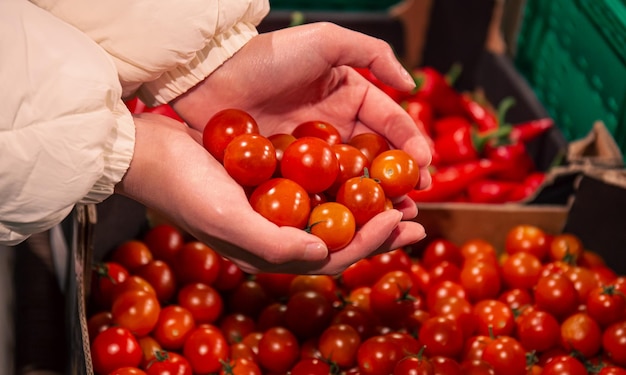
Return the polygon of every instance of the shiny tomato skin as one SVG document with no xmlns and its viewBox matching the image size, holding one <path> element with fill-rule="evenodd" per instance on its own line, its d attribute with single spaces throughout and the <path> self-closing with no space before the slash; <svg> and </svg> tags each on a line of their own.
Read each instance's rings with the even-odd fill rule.
<svg viewBox="0 0 626 375">
<path fill-rule="evenodd" d="M 354 237 L 356 230 L 355 218 L 351 211 L 345 205 L 335 202 L 326 202 L 317 206 L 312 209 L 309 217 L 308 226 L 310 233 L 322 239 L 327 246 L 330 252 L 338 251 L 348 245 Z"/>
<path fill-rule="evenodd" d="M 393 149 L 384 152 L 380 154 L 372 161 L 370 174 L 372 178 L 378 180 L 388 198 L 394 198 L 402 196 L 415 189 L 420 177 L 419 167 L 410 155 L 403 150 Z"/>
<path fill-rule="evenodd" d="M 340 144 L 341 142 L 341 135 L 335 126 L 328 122 L 320 120 L 314 120 L 301 123 L 294 128 L 291 133 L 295 138 L 312 137 L 316 137 L 321 139 L 331 145 Z"/>
<path fill-rule="evenodd" d="M 329 301 L 332 302 L 338 301 L 339 292 L 336 279 L 332 276 L 323 274 L 317 275 L 299 274 L 292 278 L 289 283 L 288 295 L 291 296 L 298 292 L 311 290 L 319 293 Z"/>
<path fill-rule="evenodd" d="M 319 335 L 322 330 L 328 326 L 335 312 L 332 303 L 320 293 L 313 290 L 306 290 L 297 292 L 290 296 L 286 303 L 286 310 L 284 316 L 284 326 L 294 335 L 301 340 L 310 338 Z"/>
<path fill-rule="evenodd" d="M 370 307 L 373 313 L 382 320 L 385 324 L 396 325 L 405 320 L 412 312 L 414 305 L 414 300 L 410 293 L 413 286 L 413 280 L 409 272 L 401 270 L 388 272 L 378 279 L 371 287 L 370 300 Z"/>
<path fill-rule="evenodd" d="M 219 327 L 226 338 L 229 344 L 232 344 L 240 341 L 247 335 L 255 331 L 257 327 L 255 320 L 248 316 L 240 313 L 231 313 L 222 317 L 219 321 Z"/>
<path fill-rule="evenodd" d="M 121 265 L 132 273 L 135 269 L 152 261 L 153 257 L 151 252 L 147 245 L 143 241 L 137 240 L 128 240 L 117 246 L 112 253 L 111 260 Z"/>
<path fill-rule="evenodd" d="M 130 275 L 129 271 L 124 267 L 118 263 L 114 262 L 102 262 L 94 265 L 92 269 L 91 282 L 91 300 L 97 308 L 106 310 L 110 309 L 112 302 L 114 289 L 118 285 L 124 282 Z"/>
<path fill-rule="evenodd" d="M 224 152 L 224 157 L 223 164 L 225 169 L 234 180 L 241 185 L 247 187 L 252 187 L 270 179 L 274 174 L 277 165 L 276 152 L 271 141 L 265 137 L 259 134 L 243 134 L 236 137 L 229 143 Z"/>
<path fill-rule="evenodd" d="M 108 375 L 148 375 L 144 371 L 136 367 L 123 367 L 115 370 L 109 373 Z"/>
<path fill-rule="evenodd" d="M 609 285 L 605 286 L 598 286 L 591 290 L 587 297 L 586 302 L 587 312 L 600 326 L 604 328 L 625 318 L 626 316 L 626 296 L 613 285 Z"/>
<path fill-rule="evenodd" d="M 362 342 L 357 352 L 357 364 L 359 371 L 358 373 L 362 375 L 385 375 L 392 374 L 395 366 L 404 356 L 404 354 L 399 346 L 393 341 L 387 337 L 381 335 L 377 335 L 369 338 Z"/>
<path fill-rule="evenodd" d="M 609 326 L 603 331 L 602 340 L 602 346 L 608 358 L 614 363 L 622 367 L 626 367 L 626 321 L 622 320 Z"/>
<path fill-rule="evenodd" d="M 154 260 L 161 260 L 171 264 L 173 262 L 175 253 L 182 248 L 185 241 L 183 234 L 179 229 L 169 224 L 158 224 L 148 230 L 143 239 L 144 243 L 148 246 L 153 256 Z"/>
<path fill-rule="evenodd" d="M 259 283 L 254 280 L 244 280 L 244 281 L 226 295 L 225 294 L 226 300 L 225 309 L 231 313 L 242 313 L 254 318 L 258 317 L 259 313 L 265 308 L 271 299 L 271 298 Z"/>
<path fill-rule="evenodd" d="M 151 334 L 164 349 L 171 350 L 176 350 L 181 348 L 188 335 L 195 326 L 195 322 L 190 311 L 183 307 L 178 305 L 169 305 L 163 307 L 160 312 L 158 320 Z"/>
<path fill-rule="evenodd" d="M 384 137 L 379 134 L 375 133 L 362 133 L 352 137 L 347 143 L 358 149 L 366 156 L 370 163 L 381 153 L 390 149 L 390 147 L 387 141 Z"/>
<path fill-rule="evenodd" d="M 325 361 L 321 359 L 317 358 L 303 358 L 298 360 L 289 373 L 292 375 L 327 375 L 331 373 L 331 368 L 329 364 Z"/>
<path fill-rule="evenodd" d="M 517 288 L 531 290 L 537 282 L 540 276 L 542 264 L 538 257 L 529 252 L 518 252 L 508 255 L 501 265 L 503 280 L 508 287 L 513 289 Z"/>
<path fill-rule="evenodd" d="M 409 271 L 411 270 L 412 260 L 408 253 L 402 248 L 399 248 L 380 254 L 375 255 L 370 258 L 375 271 L 375 279 L 391 271 L 402 270 Z"/>
<path fill-rule="evenodd" d="M 560 329 L 560 325 L 557 319 L 550 314 L 544 311 L 534 309 L 522 317 L 518 322 L 516 330 L 518 339 L 527 350 L 534 350 L 538 352 L 544 352 L 559 345 L 561 336 Z"/>
<path fill-rule="evenodd" d="M 193 374 L 208 374 L 218 372 L 221 368 L 221 362 L 227 360 L 230 354 L 229 346 L 226 339 L 221 332 L 218 327 L 208 324 L 202 324 L 193 329 L 185 341 L 182 351 L 183 356 L 188 360 L 192 368 Z"/>
<path fill-rule="evenodd" d="M 281 177 L 280 166 L 283 157 L 284 151 L 296 138 L 292 134 L 282 133 L 278 133 L 267 136 L 274 148 L 276 155 L 276 166 L 273 177 Z"/>
<path fill-rule="evenodd" d="M 443 316 L 433 316 L 425 321 L 419 330 L 418 337 L 420 341 L 425 347 L 425 354 L 428 356 L 434 356 L 438 355 L 455 358 L 462 353 L 464 342 L 463 332 L 458 322 Z"/>
<path fill-rule="evenodd" d="M 208 324 L 215 323 L 222 314 L 224 310 L 224 303 L 222 295 L 212 286 L 201 283 L 190 283 L 180 288 L 177 295 L 177 303 L 190 312 L 196 324 Z"/>
<path fill-rule="evenodd" d="M 319 350 L 322 357 L 333 362 L 341 368 L 348 368 L 352 366 L 356 363 L 356 356 L 361 340 L 359 333 L 351 326 L 347 324 L 335 324 L 329 326 L 322 332 L 317 341 Z"/>
<path fill-rule="evenodd" d="M 580 238 L 573 234 L 569 233 L 562 233 L 554 236 L 550 242 L 549 257 L 552 261 L 560 261 L 577 262 L 578 259 L 584 251 L 584 246 Z"/>
<path fill-rule="evenodd" d="M 526 375 L 526 352 L 523 346 L 515 338 L 508 336 L 501 336 L 496 338 L 485 347 L 482 356 L 482 360 L 490 364 L 494 370 L 496 375 Z"/>
<path fill-rule="evenodd" d="M 282 176 L 295 182 L 302 187 L 309 193 L 317 193 L 322 192 L 329 188 L 333 184 L 337 177 L 339 172 L 339 163 L 335 154 L 330 144 L 321 139 L 314 137 L 304 137 L 297 139 L 284 150 L 283 157 L 280 166 Z"/>
<path fill-rule="evenodd" d="M 142 351 L 134 335 L 127 329 L 120 327 L 111 327 L 98 334 L 91 345 L 91 352 L 93 368 L 96 374 L 107 374 L 118 368 L 125 367 L 138 367 L 142 358 Z"/>
<path fill-rule="evenodd" d="M 489 335 L 493 334 L 494 336 L 507 335 L 507 336 L 512 335 L 515 328 L 515 323 L 513 311 L 505 304 L 497 300 L 487 299 L 476 302 L 473 307 L 473 312 L 477 322 L 476 333 L 480 335 Z"/>
<path fill-rule="evenodd" d="M 459 282 L 454 282 L 449 280 L 445 280 L 440 282 L 436 284 L 431 285 L 426 292 L 426 306 L 428 310 L 432 309 L 439 299 L 442 299 L 451 296 L 456 296 L 460 298 L 467 299 L 467 294 L 465 290 Z"/>
<path fill-rule="evenodd" d="M 342 287 L 348 290 L 352 290 L 359 287 L 366 286 L 370 286 L 375 282 L 372 263 L 370 259 L 366 258 L 363 258 L 349 265 L 339 276 L 339 282 Z"/>
<path fill-rule="evenodd" d="M 332 196 L 336 195 L 337 192 L 341 185 L 351 178 L 364 176 L 369 173 L 370 162 L 362 152 L 349 144 L 342 143 L 332 145 L 331 147 L 334 152 L 338 162 L 339 170 L 337 177 L 331 186 L 325 191 Z"/>
<path fill-rule="evenodd" d="M 125 292 L 133 290 L 141 290 L 153 295 L 157 296 L 156 292 L 152 285 L 147 281 L 141 277 L 137 275 L 130 275 L 125 281 L 120 284 L 116 285 L 113 291 L 113 301 L 120 295 Z"/>
<path fill-rule="evenodd" d="M 208 120 L 203 131 L 203 137 L 202 139 L 203 145 L 211 155 L 217 159 L 220 163 L 223 162 L 224 152 L 228 144 L 237 136 L 243 134 L 258 134 L 259 130 L 258 125 L 253 117 L 244 111 L 234 108 L 227 108 L 216 113 Z"/>
<path fill-rule="evenodd" d="M 451 241 L 443 238 L 437 238 L 427 244 L 420 259 L 424 267 L 430 269 L 442 261 L 447 261 L 461 267 L 463 263 L 463 257 L 458 246 Z"/>
<path fill-rule="evenodd" d="M 273 327 L 263 333 L 258 344 L 258 361 L 262 369 L 272 373 L 285 373 L 298 361 L 300 345 L 295 335 L 287 329 L 283 327 Z"/>
<path fill-rule="evenodd" d="M 154 360 L 147 364 L 145 368 L 147 375 L 192 375 L 192 371 L 191 366 L 187 359 L 181 355 L 175 352 L 160 351 L 157 352 Z"/>
<path fill-rule="evenodd" d="M 173 299 L 175 295 L 177 286 L 177 282 L 174 271 L 170 265 L 171 263 L 160 260 L 154 260 L 135 270 L 135 274 L 148 282 L 153 288 L 160 303 L 165 304 Z"/>
<path fill-rule="evenodd" d="M 202 283 L 208 285 L 212 285 L 218 277 L 220 270 L 222 257 L 217 252 L 207 245 L 198 241 L 190 241 L 185 244 L 176 255 L 174 269 L 178 285 L 185 285 L 189 283 Z"/>
<path fill-rule="evenodd" d="M 361 177 L 353 177 L 344 182 L 339 188 L 335 197 L 335 201 L 344 205 L 351 211 L 355 219 L 356 226 L 361 227 L 376 215 L 385 210 L 386 198 L 383 190 L 380 184 L 373 179 L 363 176 Z"/>
<path fill-rule="evenodd" d="M 429 311 L 432 316 L 442 316 L 458 322 L 464 335 L 464 339 L 471 337 L 476 328 L 476 320 L 473 314 L 472 305 L 467 299 L 452 295 L 438 300 Z"/>
<path fill-rule="evenodd" d="M 310 199 L 306 190 L 296 182 L 285 178 L 273 178 L 259 185 L 253 192 L 249 200 L 251 205 L 254 210 L 270 221 L 279 226 L 289 226 L 304 229 L 307 224 L 311 209 Z"/>
<path fill-rule="evenodd" d="M 512 289 L 508 289 L 502 292 L 498 298 L 499 301 L 503 302 L 509 306 L 512 310 L 516 311 L 520 311 L 524 308 L 533 304 L 533 298 L 530 290 L 517 288 Z"/>
<path fill-rule="evenodd" d="M 467 294 L 468 300 L 475 303 L 482 300 L 493 299 L 497 298 L 502 288 L 502 280 L 499 268 L 489 262 L 477 261 L 466 261 L 462 266 L 459 277 L 459 282 Z"/>
<path fill-rule="evenodd" d="M 538 308 L 550 313 L 560 320 L 571 314 L 577 309 L 579 302 L 578 297 L 578 293 L 572 281 L 563 274 L 548 274 L 550 275 L 540 277 L 534 288 L 534 301 Z"/>
<path fill-rule="evenodd" d="M 583 363 L 571 356 L 567 355 L 560 355 L 555 357 L 544 365 L 542 375 L 585 375 L 588 373 Z"/>
<path fill-rule="evenodd" d="M 521 224 L 515 226 L 508 231 L 505 238 L 505 253 L 512 254 L 519 252 L 527 252 L 536 256 L 540 261 L 544 261 L 548 253 L 550 244 L 549 239 L 545 232 L 540 227 L 527 224 Z"/>
<path fill-rule="evenodd" d="M 245 358 L 238 358 L 236 359 L 232 359 L 224 363 L 220 371 L 219 375 L 262 375 L 261 369 L 255 361 Z"/>
<path fill-rule="evenodd" d="M 111 310 L 114 323 L 119 326 L 126 328 L 139 337 L 146 335 L 156 326 L 161 308 L 156 296 L 140 290 L 132 290 L 119 295 L 113 303 Z"/>
<path fill-rule="evenodd" d="M 244 279 L 245 275 L 242 269 L 235 263 L 230 259 L 225 257 L 221 257 L 219 271 L 218 275 L 212 286 L 221 292 L 225 292 L 233 289 Z"/>
<path fill-rule="evenodd" d="M 101 332 L 113 326 L 114 323 L 112 315 L 110 311 L 101 311 L 90 316 L 87 321 L 87 325 L 90 342 Z"/>
<path fill-rule="evenodd" d="M 393 375 L 430 375 L 434 374 L 434 367 L 430 361 L 423 357 L 410 355 L 412 356 L 406 356 L 399 361 L 394 368 Z"/>
<path fill-rule="evenodd" d="M 599 325 L 588 314 L 580 312 L 581 313 L 575 313 L 567 317 L 561 324 L 561 342 L 563 347 L 570 351 L 576 351 L 586 358 L 591 358 L 600 351 L 602 338 L 601 339 L 602 331 Z"/>
</svg>

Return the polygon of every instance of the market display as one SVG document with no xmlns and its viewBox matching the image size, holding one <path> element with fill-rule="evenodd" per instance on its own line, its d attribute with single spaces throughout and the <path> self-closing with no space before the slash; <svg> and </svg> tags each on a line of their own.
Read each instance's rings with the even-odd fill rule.
<svg viewBox="0 0 626 375">
<path fill-rule="evenodd" d="M 534 225 L 519 225 L 507 231 L 504 249 L 497 249 L 485 238 L 476 238 L 457 245 L 443 238 L 433 239 L 423 251 L 416 254 L 402 248 L 358 261 L 338 275 L 247 274 L 207 246 L 188 237 L 168 223 L 152 226 L 143 237 L 126 241 L 93 268 L 87 320 L 91 345 L 91 357 L 96 374 L 390 374 L 624 374 L 626 370 L 626 278 L 613 272 L 596 252 L 584 248 L 577 237 L 567 233 L 549 234 Z"/>
</svg>

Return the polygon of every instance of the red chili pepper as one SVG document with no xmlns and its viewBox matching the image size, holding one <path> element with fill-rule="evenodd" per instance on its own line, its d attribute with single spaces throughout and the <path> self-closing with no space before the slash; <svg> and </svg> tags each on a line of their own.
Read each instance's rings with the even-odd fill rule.
<svg viewBox="0 0 626 375">
<path fill-rule="evenodd" d="M 546 173 L 537 171 L 532 173 L 531 173 L 525 178 L 523 182 L 510 192 L 508 200 L 512 202 L 517 202 L 526 199 L 535 193 L 543 183 L 545 181 Z"/>
<path fill-rule="evenodd" d="M 536 138 L 554 126 L 554 121 L 550 118 L 543 118 L 511 126 L 510 133 L 508 137 L 512 142 L 524 142 L 524 143 Z"/>
<path fill-rule="evenodd" d="M 535 166 L 532 159 L 523 143 L 518 142 L 509 144 L 494 146 L 487 144 L 484 149 L 484 156 L 489 159 L 500 165 L 501 169 L 496 175 L 497 178 L 508 181 L 521 181 L 525 179 L 530 172 L 534 170 Z"/>
<path fill-rule="evenodd" d="M 411 95 L 411 91 L 400 91 L 386 84 L 381 81 L 367 68 L 353 68 L 360 74 L 370 82 L 387 94 L 395 101 L 399 103 Z"/>
<path fill-rule="evenodd" d="M 419 98 L 411 97 L 404 101 L 403 101 L 401 105 L 416 123 L 421 130 L 431 137 L 433 136 L 432 127 L 434 119 L 434 114 L 432 106 L 427 102 Z"/>
<path fill-rule="evenodd" d="M 460 116 L 447 116 L 436 119 L 433 123 L 432 127 L 435 137 L 439 137 L 444 134 L 453 132 L 461 128 L 471 128 L 472 124 L 467 118 Z"/>
<path fill-rule="evenodd" d="M 486 143 L 492 136 L 488 134 L 486 135 L 477 132 L 471 127 L 461 127 L 451 132 L 442 134 L 434 138 L 434 145 L 435 149 L 439 155 L 441 163 L 449 165 L 478 159 Z"/>
<path fill-rule="evenodd" d="M 432 183 L 428 188 L 421 190 L 412 190 L 408 195 L 416 202 L 444 202 L 453 200 L 466 190 L 467 186 L 472 182 L 482 179 L 496 171 L 497 165 L 491 161 L 486 159 L 481 159 L 473 161 L 440 168 L 432 173 Z"/>
<path fill-rule="evenodd" d="M 465 112 L 461 102 L 461 94 L 453 88 L 446 77 L 434 68 L 430 67 L 422 67 L 412 72 L 417 86 L 414 96 L 430 103 L 438 116 L 457 115 L 464 116 Z"/>
<path fill-rule="evenodd" d="M 467 188 L 467 195 L 470 202 L 475 203 L 503 203 L 507 201 L 510 194 L 519 184 L 512 182 L 493 179 L 483 179 L 481 180 L 475 181 L 469 184 Z"/>
<path fill-rule="evenodd" d="M 495 112 L 483 104 L 482 104 L 466 94 L 462 98 L 462 104 L 468 116 L 481 132 L 493 130 L 504 124 L 505 124 L 504 118 L 509 109 L 515 104 L 515 98 L 508 97 L 502 100 L 498 107 L 497 112 Z"/>
</svg>

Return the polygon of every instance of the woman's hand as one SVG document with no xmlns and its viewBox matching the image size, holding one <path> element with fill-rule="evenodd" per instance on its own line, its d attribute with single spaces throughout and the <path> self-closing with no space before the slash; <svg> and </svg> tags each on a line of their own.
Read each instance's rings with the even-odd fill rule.
<svg viewBox="0 0 626 375">
<path fill-rule="evenodd" d="M 320 239 L 300 229 L 289 227 L 278 227 L 255 212 L 249 204 L 243 189 L 231 178 L 224 169 L 201 145 L 201 133 L 165 116 L 153 114 L 143 114 L 135 116 L 136 130 L 136 140 L 134 157 L 124 179 L 116 186 L 116 191 L 156 210 L 179 225 L 197 239 L 206 243 L 248 272 L 320 273 L 337 274 L 356 261 L 377 252 L 387 251 L 421 240 L 425 235 L 423 227 L 414 221 L 401 221 L 401 213 L 396 210 L 389 210 L 378 215 L 358 231 L 353 241 L 345 249 L 329 254 L 326 247 Z"/>
</svg>

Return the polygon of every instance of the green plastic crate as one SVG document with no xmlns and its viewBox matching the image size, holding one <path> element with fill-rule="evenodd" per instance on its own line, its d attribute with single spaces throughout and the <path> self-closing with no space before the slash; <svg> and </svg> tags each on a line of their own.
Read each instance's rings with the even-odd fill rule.
<svg viewBox="0 0 626 375">
<path fill-rule="evenodd" d="M 270 4 L 271 8 L 277 10 L 326 11 L 330 10 L 343 11 L 381 11 L 386 10 L 392 6 L 402 2 L 399 0 L 314 0 L 270 0 Z"/>
<path fill-rule="evenodd" d="M 581 138 L 588 133 L 595 121 L 602 120 L 613 135 L 621 150 L 626 152 L 626 0 L 528 0 L 524 12 L 515 61 L 516 67 L 527 80 L 541 101 L 569 141 Z"/>
</svg>

